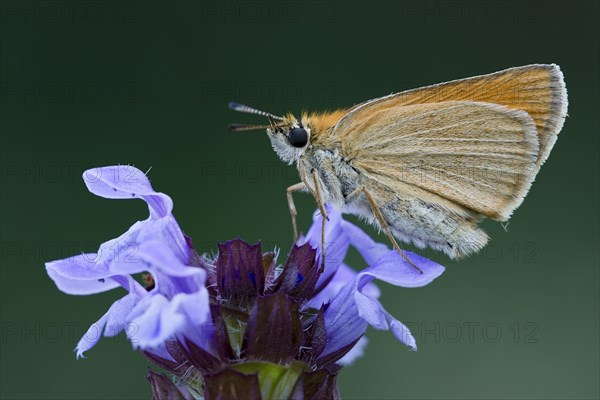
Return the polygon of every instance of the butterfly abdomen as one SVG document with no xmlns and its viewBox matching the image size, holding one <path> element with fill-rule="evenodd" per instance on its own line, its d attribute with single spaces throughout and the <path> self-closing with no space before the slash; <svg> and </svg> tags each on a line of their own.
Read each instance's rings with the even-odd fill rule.
<svg viewBox="0 0 600 400">
<path fill-rule="evenodd" d="M 389 222 L 393 235 L 404 242 L 411 243 L 420 248 L 429 247 L 442 251 L 452 258 L 460 258 L 476 252 L 485 246 L 489 237 L 477 226 L 475 217 L 468 219 L 456 213 L 454 214 L 435 205 L 415 199 L 406 200 L 399 198 L 386 203 L 382 208 L 383 217 Z"/>
</svg>

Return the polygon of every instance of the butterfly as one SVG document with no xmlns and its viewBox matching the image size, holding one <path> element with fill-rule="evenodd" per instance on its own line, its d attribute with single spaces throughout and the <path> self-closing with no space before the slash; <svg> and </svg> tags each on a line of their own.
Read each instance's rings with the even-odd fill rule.
<svg viewBox="0 0 600 400">
<path fill-rule="evenodd" d="M 548 157 L 566 118 L 568 99 L 562 72 L 557 65 L 534 64 L 405 91 L 366 101 L 349 108 L 326 112 L 302 113 L 298 118 L 290 112 L 282 117 L 237 103 L 228 104 L 232 110 L 266 116 L 269 123 L 264 125 L 231 124 L 230 131 L 265 129 L 275 151 L 282 161 L 297 166 L 300 182 L 286 189 L 295 240 L 297 236 L 296 213 L 292 192 L 308 190 L 314 196 L 322 214 L 326 217 L 326 203 L 344 212 L 362 217 L 385 232 L 396 249 L 406 258 L 396 240 L 441 251 L 453 258 L 461 258 L 480 251 L 490 238 L 477 224 L 484 218 L 505 222 L 523 201 L 541 166 Z"/>
</svg>

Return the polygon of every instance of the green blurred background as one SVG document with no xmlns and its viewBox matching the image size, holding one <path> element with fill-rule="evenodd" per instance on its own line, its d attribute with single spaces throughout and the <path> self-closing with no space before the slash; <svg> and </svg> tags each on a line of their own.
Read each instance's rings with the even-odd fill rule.
<svg viewBox="0 0 600 400">
<path fill-rule="evenodd" d="M 569 94 L 569 117 L 552 153 L 523 205 L 517 210 L 506 233 L 499 223 L 483 223 L 493 242 L 479 255 L 457 263 L 426 251 L 449 267 L 442 277 L 426 288 L 409 290 L 382 285 L 384 306 L 413 329 L 420 351 L 410 353 L 387 332 L 370 331 L 366 355 L 340 374 L 339 384 L 343 398 L 477 399 L 532 398 L 599 398 L 598 154 L 599 120 L 599 9 L 597 1 L 509 2 L 240 2 L 87 2 L 2 1 L 1 42 L 1 393 L 2 398 L 110 399 L 149 398 L 145 358 L 133 351 L 124 337 L 104 339 L 79 362 L 72 351 L 78 339 L 122 292 L 78 297 L 61 294 L 44 272 L 44 262 L 96 249 L 99 244 L 124 232 L 134 221 L 147 217 L 142 201 L 112 202 L 89 195 L 80 177 L 83 170 L 97 166 L 129 163 L 149 172 L 154 188 L 173 196 L 177 220 L 203 251 L 215 250 L 216 242 L 238 237 L 288 249 L 292 233 L 283 190 L 298 180 L 295 169 L 279 163 L 263 132 L 228 133 L 224 127 L 231 122 L 262 122 L 261 118 L 229 112 L 225 104 L 232 99 L 277 113 L 336 108 L 397 91 L 532 63 L 557 63 L 563 68 Z M 307 230 L 314 204 L 310 195 L 297 195 L 301 229 Z M 360 258 L 352 253 L 350 264 L 361 268 Z"/>
</svg>

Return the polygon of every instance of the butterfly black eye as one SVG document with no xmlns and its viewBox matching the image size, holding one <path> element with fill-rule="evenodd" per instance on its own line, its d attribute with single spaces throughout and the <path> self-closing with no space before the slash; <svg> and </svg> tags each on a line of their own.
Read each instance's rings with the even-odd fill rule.
<svg viewBox="0 0 600 400">
<path fill-rule="evenodd" d="M 294 128 L 289 132 L 288 139 L 289 143 L 293 146 L 298 148 L 302 148 L 303 147 L 307 144 L 308 140 L 308 132 L 303 128 Z"/>
</svg>

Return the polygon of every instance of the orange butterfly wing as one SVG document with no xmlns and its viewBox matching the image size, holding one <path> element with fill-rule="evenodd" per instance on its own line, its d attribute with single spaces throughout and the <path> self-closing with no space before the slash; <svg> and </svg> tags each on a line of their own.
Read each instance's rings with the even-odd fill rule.
<svg viewBox="0 0 600 400">
<path fill-rule="evenodd" d="M 537 129 L 539 145 L 539 152 L 536 164 L 537 170 L 545 162 L 563 125 L 567 112 L 567 93 L 562 72 L 556 64 L 533 64 L 526 66 L 511 68 L 495 73 L 462 79 L 405 91 L 364 102 L 353 108 L 338 124 L 346 118 L 352 118 L 352 114 L 359 112 L 363 107 L 377 103 L 377 110 L 410 105 L 451 101 L 472 101 L 494 103 L 513 109 L 518 109 L 527 112 L 533 119 Z"/>
</svg>

